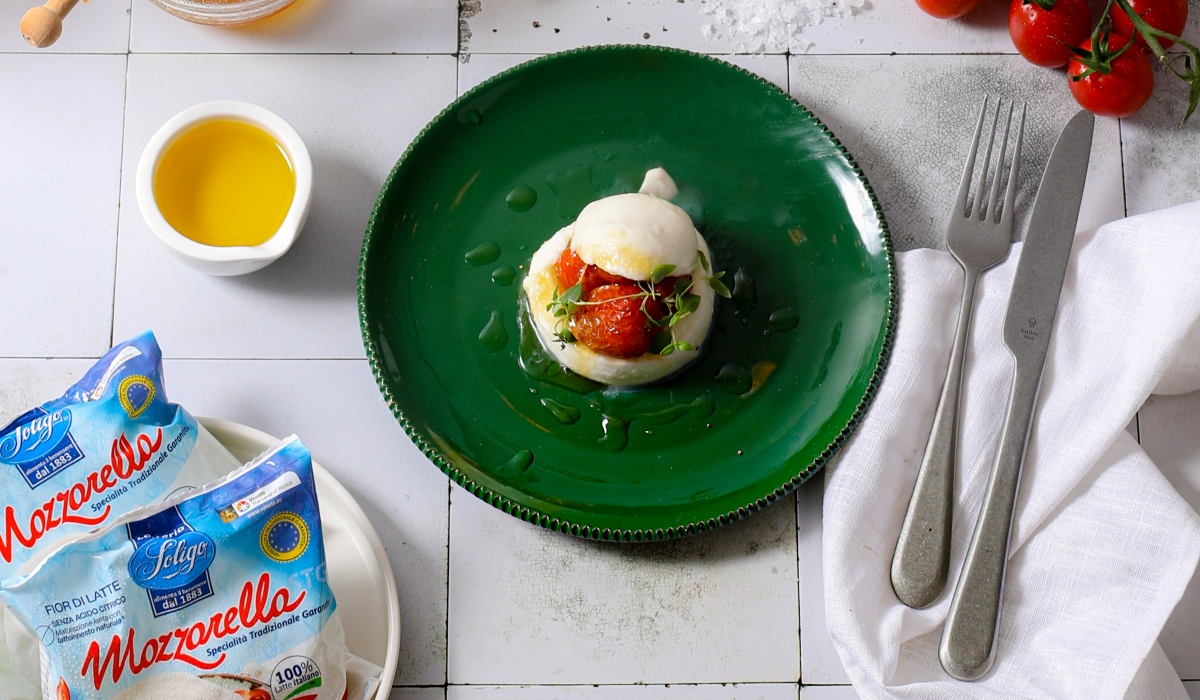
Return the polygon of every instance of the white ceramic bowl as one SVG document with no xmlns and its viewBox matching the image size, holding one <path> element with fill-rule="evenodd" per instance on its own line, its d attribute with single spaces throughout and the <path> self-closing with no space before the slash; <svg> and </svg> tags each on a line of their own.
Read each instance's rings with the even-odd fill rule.
<svg viewBox="0 0 1200 700">
<path fill-rule="evenodd" d="M 135 188 L 140 211 L 151 230 L 173 255 L 189 266 L 212 275 L 231 276 L 249 273 L 266 266 L 286 253 L 294 243 L 307 218 L 311 199 L 313 180 L 311 158 L 299 134 L 284 119 L 262 107 L 241 101 L 222 100 L 198 104 L 179 113 L 166 122 L 153 136 L 145 147 L 138 165 Z M 167 221 L 159 209 L 154 195 L 153 184 L 155 171 L 163 154 L 179 135 L 202 123 L 217 119 L 233 119 L 256 125 L 271 134 L 286 150 L 295 174 L 295 193 L 290 207 L 280 228 L 267 241 L 255 246 L 211 246 L 194 241 L 175 230 Z"/>
</svg>

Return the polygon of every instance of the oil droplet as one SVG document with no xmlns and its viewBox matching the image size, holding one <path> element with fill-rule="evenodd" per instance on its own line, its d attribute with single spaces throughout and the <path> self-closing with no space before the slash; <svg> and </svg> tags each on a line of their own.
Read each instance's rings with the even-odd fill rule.
<svg viewBox="0 0 1200 700">
<path fill-rule="evenodd" d="M 754 363 L 749 370 L 752 378 L 752 386 L 749 392 L 752 394 L 758 391 L 765 383 L 769 377 L 777 367 L 776 363 L 764 360 Z"/>
<path fill-rule="evenodd" d="M 764 329 L 762 333 L 763 337 L 772 337 L 773 333 L 773 332 L 769 327 L 768 329 Z"/>
<path fill-rule="evenodd" d="M 520 450 L 506 463 L 504 469 L 507 471 L 516 471 L 520 473 L 524 473 L 534 461 L 533 454 L 528 450 Z"/>
<path fill-rule="evenodd" d="M 742 456 L 743 455 L 743 451 L 742 450 L 738 450 L 737 453 L 738 456 Z"/>
<path fill-rule="evenodd" d="M 472 124 L 480 124 L 482 121 L 482 116 L 478 109 L 472 108 L 463 113 L 463 118 L 468 122 Z"/>
<path fill-rule="evenodd" d="M 781 333 L 790 331 L 794 329 L 798 326 L 799 320 L 798 315 L 790 308 L 781 308 L 771 313 L 769 320 L 772 329 Z"/>
<path fill-rule="evenodd" d="M 610 399 L 603 393 L 593 393 L 588 396 L 589 403 L 602 412 L 602 427 L 604 434 L 599 441 L 605 448 L 613 452 L 618 452 L 624 449 L 628 443 L 629 424 L 636 420 L 657 426 L 669 424 L 687 415 L 700 419 L 711 416 L 715 410 L 715 400 L 707 394 L 702 395 L 687 403 L 677 403 L 653 410 L 623 413 L 613 406 L 606 406 Z"/>
<path fill-rule="evenodd" d="M 464 259 L 466 263 L 472 266 L 482 266 L 496 261 L 500 256 L 501 250 L 498 244 L 491 240 L 482 242 L 465 254 Z"/>
<path fill-rule="evenodd" d="M 834 327 L 829 345 L 827 348 L 811 388 L 815 389 L 821 385 L 827 377 L 830 364 L 835 354 L 839 344 L 842 327 L 842 323 L 840 320 Z"/>
<path fill-rule="evenodd" d="M 714 378 L 715 383 L 723 390 L 734 395 L 742 395 L 749 391 L 754 383 L 750 371 L 735 364 L 730 363 L 723 366 Z"/>
<path fill-rule="evenodd" d="M 654 431 L 652 430 L 644 430 L 645 434 L 650 436 L 654 435 Z"/>
<path fill-rule="evenodd" d="M 500 286 L 506 287 L 511 285 L 515 279 L 517 272 L 511 265 L 501 265 L 492 272 L 491 278 L 494 283 Z"/>
<path fill-rule="evenodd" d="M 735 308 L 735 316 L 744 320 L 750 316 L 757 303 L 757 294 L 755 284 L 753 280 L 743 267 L 739 267 L 734 276 L 734 287 L 731 293 L 732 301 Z"/>
<path fill-rule="evenodd" d="M 536 190 L 527 185 L 518 185 L 512 189 L 506 198 L 506 203 L 511 210 L 517 212 L 524 212 L 529 210 L 536 204 L 537 198 Z"/>
<path fill-rule="evenodd" d="M 489 320 L 479 335 L 478 338 L 481 344 L 488 350 L 493 353 L 498 352 L 506 346 L 509 340 L 509 336 L 504 326 L 502 312 L 498 311 L 493 311 Z"/>
<path fill-rule="evenodd" d="M 604 415 L 602 421 L 603 436 L 598 440 L 603 446 L 611 452 L 620 452 L 628 445 L 628 423 L 620 418 L 608 415 Z"/>
<path fill-rule="evenodd" d="M 569 425 L 576 423 L 581 418 L 581 411 L 573 406 L 550 399 L 546 398 L 542 398 L 540 402 L 553 416 L 557 420 L 562 424 Z"/>
</svg>

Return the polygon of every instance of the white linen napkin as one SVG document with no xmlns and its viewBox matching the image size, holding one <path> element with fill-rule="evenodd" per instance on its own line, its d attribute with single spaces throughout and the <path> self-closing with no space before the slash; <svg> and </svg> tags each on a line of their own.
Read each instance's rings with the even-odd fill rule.
<svg viewBox="0 0 1200 700">
<path fill-rule="evenodd" d="M 963 275 L 948 253 L 920 250 L 899 254 L 899 323 L 888 369 L 868 415 L 827 476 L 822 524 L 827 627 L 850 678 L 863 700 L 955 698 L 1087 700 L 1188 697 L 1155 641 L 1200 560 L 1200 519 L 1124 429 L 1150 393 L 1184 393 L 1200 389 L 1200 202 L 1116 222 L 1076 236 L 1044 373 L 1018 497 L 996 662 L 991 674 L 976 683 L 955 682 L 938 666 L 937 647 L 951 594 L 969 542 L 999 438 L 1010 386 L 1011 362 L 1000 333 L 1021 244 L 1017 244 L 1002 265 L 983 275 L 978 289 L 966 360 L 949 585 L 940 601 L 926 610 L 912 610 L 899 603 L 890 585 L 889 568 L 946 369 Z"/>
</svg>

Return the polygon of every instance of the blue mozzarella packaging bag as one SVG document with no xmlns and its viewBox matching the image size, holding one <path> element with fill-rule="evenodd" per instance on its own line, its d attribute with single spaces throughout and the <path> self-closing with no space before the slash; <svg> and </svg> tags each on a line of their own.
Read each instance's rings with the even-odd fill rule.
<svg viewBox="0 0 1200 700">
<path fill-rule="evenodd" d="M 241 464 L 181 407 L 168 401 L 163 383 L 161 353 L 152 333 L 147 332 L 114 347 L 60 397 L 24 413 L 0 429 L 0 490 L 5 496 L 0 513 L 0 581 L 26 569 L 63 538 L 90 531 L 121 514 L 191 488 L 197 488 L 235 470 Z"/>
<path fill-rule="evenodd" d="M 60 397 L 27 411 L 0 429 L 0 549 L 0 581 L 31 569 L 44 555 L 69 538 L 80 536 L 131 510 L 211 482 L 237 468 L 241 464 L 182 407 L 168 401 L 164 385 L 160 350 L 152 333 L 146 332 L 114 347 Z M 0 700 L 28 700 L 39 695 L 36 641 L 25 635 L 8 610 L 0 603 Z"/>
<path fill-rule="evenodd" d="M 0 597 L 40 639 L 43 697 L 77 700 L 342 700 L 346 691 L 346 647 L 336 604 L 328 583 L 319 511 L 310 454 L 294 435 L 232 474 L 201 489 L 122 516 L 108 526 L 59 547 L 30 573 L 0 583 Z"/>
</svg>

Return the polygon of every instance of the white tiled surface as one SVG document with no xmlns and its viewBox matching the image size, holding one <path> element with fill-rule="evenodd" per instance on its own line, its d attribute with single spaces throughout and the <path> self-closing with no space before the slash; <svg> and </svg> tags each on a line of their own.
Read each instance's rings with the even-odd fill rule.
<svg viewBox="0 0 1200 700">
<path fill-rule="evenodd" d="M 65 20 L 63 35 L 52 47 L 40 50 L 33 47 L 24 40 L 18 29 L 21 18 L 33 6 L 43 4 L 32 0 L 25 2 L 14 0 L 5 0 L 0 7 L 0 52 L 52 53 L 104 53 L 125 54 L 129 45 L 129 13 L 134 0 L 96 0 L 80 6 Z"/>
<path fill-rule="evenodd" d="M 93 0 L 76 7 L 54 49 L 34 56 L 15 31 L 26 4 L 12 1 L 0 9 L 0 78 L 8 99 L 0 101 L 0 294 L 6 309 L 0 339 L 0 421 L 62 390 L 113 340 L 153 326 L 164 346 L 170 394 L 199 414 L 218 415 L 280 434 L 297 431 L 358 499 L 379 530 L 395 569 L 405 622 L 399 673 L 391 700 L 717 700 L 850 700 L 855 697 L 823 626 L 819 479 L 801 489 L 794 499 L 729 529 L 675 543 L 645 546 L 604 545 L 553 535 L 509 518 L 454 488 L 409 444 L 378 397 L 358 338 L 354 286 L 359 244 L 371 204 L 388 169 L 423 124 L 459 92 L 533 55 L 590 44 L 612 42 L 665 44 L 717 54 L 784 87 L 828 123 L 863 165 L 883 203 L 898 249 L 943 245 L 942 233 L 979 93 L 1026 98 L 1031 110 L 1021 210 L 1027 210 L 1056 129 L 1074 109 L 1060 74 L 1031 68 L 1011 53 L 1001 1 L 966 22 L 942 23 L 923 16 L 906 0 L 870 3 L 867 12 L 807 31 L 805 55 L 736 56 L 739 39 L 703 40 L 703 0 L 463 0 L 318 0 L 305 0 L 256 28 L 223 30 L 184 24 L 142 0 Z M 130 186 L 143 144 L 165 119 L 190 104 L 216 98 L 248 99 L 278 112 L 301 132 L 313 155 L 318 185 L 309 226 L 287 258 L 259 273 L 234 280 L 195 274 L 167 257 L 142 224 Z M 1197 125 L 1176 129 L 1182 91 L 1161 76 L 1158 91 L 1143 113 L 1121 123 L 1101 119 L 1082 217 L 1092 224 L 1200 197 Z M 1200 508 L 1200 395 L 1152 398 L 1133 431 L 1189 500 Z M 1188 592 L 1160 639 L 1181 677 L 1200 680 L 1200 580 Z M 1200 3 L 1193 1 L 1193 32 L 1200 27 Z M 1188 689 L 1200 700 L 1200 681 Z"/>
<path fill-rule="evenodd" d="M 183 22 L 143 0 L 134 0 L 129 45 L 133 52 L 197 53 L 307 53 L 448 54 L 456 52 L 458 40 L 458 20 L 455 3 L 444 0 L 301 0 L 283 11 L 262 21 L 231 30 Z M 93 0 L 98 4 L 108 0 Z"/>
<path fill-rule="evenodd" d="M 471 684 L 687 683 L 795 681 L 799 674 L 799 616 L 796 603 L 795 511 L 785 504 L 717 533 L 649 545 L 601 543 L 563 537 L 512 518 L 455 486 L 451 497 L 450 546 L 449 682 Z"/>
<path fill-rule="evenodd" d="M 115 321 L 115 337 L 123 338 L 150 326 L 163 337 L 168 357 L 361 358 L 364 353 L 357 322 L 356 279 L 362 235 L 378 190 L 399 155 L 423 125 L 455 97 L 455 61 L 451 56 L 171 55 L 131 55 L 124 138 L 125 175 L 122 186 Z M 311 154 L 314 167 L 314 195 L 306 228 L 286 258 L 256 274 L 233 278 L 212 277 L 177 264 L 147 228 L 138 210 L 132 176 L 145 145 L 163 122 L 186 107 L 216 98 L 252 101 L 274 111 L 299 131 Z M 204 299 L 182 313 L 180 299 Z"/>
<path fill-rule="evenodd" d="M 0 108 L 0 172 L 4 172 L 0 227 L 4 242 L 0 263 L 0 295 L 5 307 L 0 356 L 85 356 L 102 354 L 108 345 L 112 318 L 113 258 L 117 233 L 116 221 L 121 162 L 121 131 L 126 61 L 124 56 L 105 56 L 0 54 L 0 82 L 6 95 Z"/>
<path fill-rule="evenodd" d="M 590 2 L 548 2 L 544 0 L 479 0 L 462 4 L 470 9 L 465 13 L 464 49 L 471 53 L 547 53 L 591 44 L 614 43 L 667 45 L 708 53 L 741 52 L 737 36 L 707 42 L 700 29 L 713 20 L 703 13 L 703 0 L 594 0 Z M 1007 4 L 993 3 L 964 22 L 945 23 L 924 15 L 912 2 L 870 2 L 870 10 L 853 17 L 832 20 L 805 32 L 811 53 L 1015 53 L 1007 33 Z"/>
</svg>

